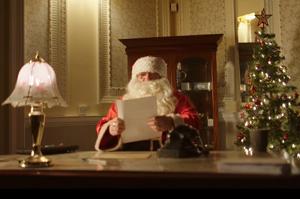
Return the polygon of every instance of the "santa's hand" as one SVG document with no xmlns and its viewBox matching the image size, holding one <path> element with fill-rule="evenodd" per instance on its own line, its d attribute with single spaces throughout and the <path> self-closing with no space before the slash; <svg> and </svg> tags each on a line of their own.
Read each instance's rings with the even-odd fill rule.
<svg viewBox="0 0 300 199">
<path fill-rule="evenodd" d="M 125 129 L 125 124 L 123 120 L 119 118 L 115 118 L 111 120 L 109 126 L 109 133 L 113 136 L 120 135 Z"/>
<path fill-rule="evenodd" d="M 174 127 L 174 122 L 172 118 L 171 117 L 163 116 L 157 116 L 150 118 L 147 122 L 148 126 L 156 132 L 160 132 L 169 131 L 173 129 Z"/>
</svg>

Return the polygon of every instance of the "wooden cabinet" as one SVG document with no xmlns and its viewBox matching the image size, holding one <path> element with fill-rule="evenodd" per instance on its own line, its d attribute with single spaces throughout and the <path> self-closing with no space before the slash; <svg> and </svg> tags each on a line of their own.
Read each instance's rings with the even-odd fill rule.
<svg viewBox="0 0 300 199">
<path fill-rule="evenodd" d="M 197 108 L 203 121 L 203 128 L 200 128 L 205 142 L 210 145 L 215 149 L 219 149 L 218 112 L 217 80 L 216 61 L 216 53 L 218 45 L 222 38 L 222 34 L 214 34 L 210 35 L 175 36 L 165 37 L 140 38 L 124 39 L 119 39 L 126 47 L 126 51 L 128 58 L 128 74 L 130 78 L 131 67 L 138 58 L 143 56 L 150 55 L 162 57 L 166 62 L 168 66 L 167 73 L 168 78 L 173 88 L 179 89 L 187 95 L 188 95 Z"/>
</svg>

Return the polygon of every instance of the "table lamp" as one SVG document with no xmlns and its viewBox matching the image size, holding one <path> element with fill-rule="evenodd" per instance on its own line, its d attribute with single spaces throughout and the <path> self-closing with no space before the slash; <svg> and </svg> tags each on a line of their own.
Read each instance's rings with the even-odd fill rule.
<svg viewBox="0 0 300 199">
<path fill-rule="evenodd" d="M 41 144 L 43 136 L 45 123 L 45 114 L 42 110 L 46 107 L 50 108 L 54 106 L 67 106 L 66 102 L 63 99 L 60 94 L 57 86 L 56 77 L 55 73 L 52 67 L 41 58 L 37 52 L 35 58 L 31 60 L 23 66 L 20 70 L 18 75 L 16 84 L 14 89 L 10 96 L 1 104 L 3 105 L 10 104 L 14 107 L 25 106 L 29 106 L 31 107 L 30 111 L 28 115 L 30 120 L 30 124 L 33 141 L 31 152 L 30 156 L 23 160 L 19 161 L 19 166 L 25 168 L 31 168 L 48 167 L 52 165 L 51 160 L 42 155 L 41 148 Z"/>
</svg>

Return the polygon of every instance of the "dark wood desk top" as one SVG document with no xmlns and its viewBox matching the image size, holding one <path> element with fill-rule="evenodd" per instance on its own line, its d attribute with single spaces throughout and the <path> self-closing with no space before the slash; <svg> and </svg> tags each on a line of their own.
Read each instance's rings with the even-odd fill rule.
<svg viewBox="0 0 300 199">
<path fill-rule="evenodd" d="M 53 167 L 34 169 L 23 169 L 18 166 L 18 161 L 28 156 L 21 155 L 0 155 L 0 187 L 3 188 L 107 188 L 300 188 L 300 172 L 298 168 L 292 167 L 291 172 L 288 174 L 279 172 L 278 166 L 271 166 L 275 162 L 279 161 L 268 155 L 262 155 L 258 157 L 250 158 L 239 152 L 229 151 L 214 151 L 207 157 L 181 159 L 159 158 L 152 152 L 110 152 L 102 153 L 90 151 L 91 152 L 80 152 L 56 155 L 48 155 L 47 157 L 51 159 L 54 165 Z M 244 165 L 231 167 L 231 171 L 221 169 L 220 164 L 237 160 L 241 162 L 262 162 L 263 167 L 248 167 Z"/>
</svg>

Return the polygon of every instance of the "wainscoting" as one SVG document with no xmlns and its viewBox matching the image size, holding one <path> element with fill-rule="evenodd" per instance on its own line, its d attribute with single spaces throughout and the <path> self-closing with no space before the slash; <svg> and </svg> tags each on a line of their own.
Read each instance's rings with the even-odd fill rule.
<svg viewBox="0 0 300 199">
<path fill-rule="evenodd" d="M 66 117 L 46 118 L 46 125 L 43 140 L 43 145 L 57 145 L 61 144 L 68 145 L 78 145 L 80 151 L 94 150 L 94 144 L 96 140 L 96 132 L 95 128 L 98 121 L 102 116 L 92 116 L 87 117 Z M 235 149 L 234 141 L 237 131 L 236 127 L 237 117 L 237 113 L 229 113 L 219 112 L 220 138 L 220 148 L 224 150 L 229 149 Z M 29 124 L 29 120 L 27 118 L 25 121 L 25 140 L 24 145 L 26 148 L 30 148 L 32 144 L 32 140 L 30 132 Z"/>
<path fill-rule="evenodd" d="M 238 117 L 238 113 L 236 112 L 229 113 L 227 112 L 221 112 L 223 111 L 219 112 L 219 116 L 220 142 L 220 149 L 223 150 L 233 150 L 237 149 L 236 145 L 233 143 L 236 141 L 236 137 L 238 130 L 236 126 L 237 125 Z"/>
<path fill-rule="evenodd" d="M 97 121 L 102 117 L 94 116 L 92 117 L 72 117 L 46 118 L 46 122 L 44 136 L 42 141 L 43 145 L 57 145 L 61 144 L 68 145 L 78 145 L 80 151 L 94 150 L 94 144 L 96 140 L 96 131 L 95 129 Z M 25 147 L 31 148 L 32 142 L 29 125 L 29 121 L 27 118 L 25 121 Z"/>
</svg>

